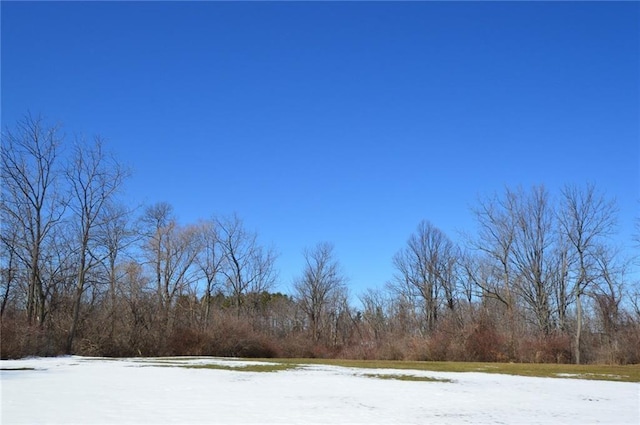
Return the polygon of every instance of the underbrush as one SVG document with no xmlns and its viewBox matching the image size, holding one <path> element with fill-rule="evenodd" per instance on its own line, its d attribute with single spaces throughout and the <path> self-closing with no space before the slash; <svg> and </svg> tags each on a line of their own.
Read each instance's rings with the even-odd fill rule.
<svg viewBox="0 0 640 425">
<path fill-rule="evenodd" d="M 292 329 L 279 333 L 265 331 L 262 327 L 243 318 L 228 314 L 217 317 L 207 326 L 195 327 L 183 322 L 165 323 L 154 321 L 132 322 L 127 318 L 114 322 L 82 322 L 70 353 L 65 351 L 67 332 L 64 320 L 53 321 L 42 326 L 29 325 L 23 318 L 7 315 L 2 319 L 0 330 L 0 357 L 6 359 L 30 356 L 54 356 L 64 354 L 103 357 L 217 356 L 222 357 L 265 358 L 348 359 L 355 360 L 441 362 L 470 362 L 570 364 L 575 361 L 573 335 L 569 332 L 538 335 L 526 329 L 512 328 L 504 322 L 486 315 L 479 315 L 475 320 L 466 323 L 444 317 L 434 330 L 408 334 L 394 328 L 375 334 L 364 331 L 343 335 L 329 334 L 315 340 L 303 329 Z M 635 327 L 630 325 L 609 336 L 584 331 L 581 359 L 584 364 L 638 364 L 640 360 L 640 335 Z"/>
</svg>

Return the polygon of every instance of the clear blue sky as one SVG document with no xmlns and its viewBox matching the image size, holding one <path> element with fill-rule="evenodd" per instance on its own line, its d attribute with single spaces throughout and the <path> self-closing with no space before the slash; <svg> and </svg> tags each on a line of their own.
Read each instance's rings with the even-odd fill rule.
<svg viewBox="0 0 640 425">
<path fill-rule="evenodd" d="M 99 134 L 108 140 L 108 146 L 135 171 L 125 190 L 130 203 L 166 201 L 173 205 L 182 223 L 236 211 L 265 244 L 273 244 L 281 254 L 278 263 L 284 291 L 302 267 L 302 249 L 321 241 L 332 241 L 356 296 L 363 288 L 381 286 L 392 276 L 391 260 L 421 219 L 428 219 L 457 241 L 459 231 L 474 231 L 471 208 L 479 197 L 510 187 L 544 184 L 555 194 L 563 184 L 593 182 L 619 201 L 621 240 L 628 243 L 639 204 L 640 3 L 385 2 L 347 3 L 90 2 L 16 3 L 2 1 L 2 125 L 9 126 L 28 111 L 62 123 L 67 133 Z"/>
</svg>

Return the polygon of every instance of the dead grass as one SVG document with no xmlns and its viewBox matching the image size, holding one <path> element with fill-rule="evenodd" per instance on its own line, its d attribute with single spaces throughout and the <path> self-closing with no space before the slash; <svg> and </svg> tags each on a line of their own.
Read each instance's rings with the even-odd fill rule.
<svg viewBox="0 0 640 425">
<path fill-rule="evenodd" d="M 150 365 L 167 366 L 173 366 L 198 369 L 208 369 L 231 370 L 253 372 L 273 372 L 292 369 L 307 364 L 316 364 L 369 369 L 389 369 L 446 372 L 475 372 L 504 374 L 535 377 L 543 377 L 565 379 L 581 379 L 626 382 L 640 382 L 640 364 L 632 365 L 585 365 L 534 363 L 499 363 L 477 362 L 442 362 L 420 361 L 385 361 L 363 360 L 323 359 L 300 358 L 296 359 L 259 359 L 267 364 L 233 366 L 209 364 L 189 364 L 185 361 L 200 359 L 208 359 L 208 357 L 163 357 L 161 358 L 141 358 L 136 360 Z M 231 361 L 242 359 L 227 359 Z"/>
<path fill-rule="evenodd" d="M 205 357 L 186 357 L 182 359 L 178 358 L 159 358 L 137 359 L 134 361 L 137 363 L 142 363 L 144 367 L 175 367 L 187 369 L 196 369 L 223 370 L 245 372 L 276 372 L 294 369 L 298 367 L 296 364 L 284 363 L 279 362 L 275 363 L 270 362 L 251 364 L 241 364 L 236 365 L 230 364 L 195 364 L 187 362 L 195 359 L 202 360 L 209 359 Z M 230 363 L 236 361 L 230 359 Z"/>
<path fill-rule="evenodd" d="M 422 382 L 444 382 L 449 383 L 454 381 L 449 379 L 445 379 L 429 377 L 410 375 L 384 374 L 364 374 L 365 377 L 372 378 L 387 380 L 413 381 Z"/>
<path fill-rule="evenodd" d="M 279 363 L 300 365 L 309 364 L 320 364 L 359 368 L 374 369 L 386 368 L 390 369 L 447 372 L 473 372 L 494 373 L 535 377 L 566 378 L 628 382 L 640 382 L 640 365 L 626 365 L 622 366 L 608 365 L 580 365 L 558 364 L 508 363 L 460 362 L 431 362 L 409 361 L 376 361 L 329 359 L 277 359 Z M 268 361 L 277 361 L 272 358 Z"/>
</svg>

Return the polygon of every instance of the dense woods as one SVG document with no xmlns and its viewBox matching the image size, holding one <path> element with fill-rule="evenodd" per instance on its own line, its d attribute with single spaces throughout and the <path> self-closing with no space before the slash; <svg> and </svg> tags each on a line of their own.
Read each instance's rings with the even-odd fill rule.
<svg viewBox="0 0 640 425">
<path fill-rule="evenodd" d="M 195 223 L 180 223 L 168 202 L 138 207 L 122 203 L 128 173 L 99 138 L 67 140 L 57 128 L 29 115 L 2 133 L 0 284 L 1 358 L 70 353 L 103 356 L 210 355 L 268 357 L 278 356 L 379 359 L 640 363 L 640 293 L 634 274 L 638 259 L 626 258 L 613 242 L 617 212 L 615 202 L 595 185 L 568 185 L 555 194 L 543 187 L 510 188 L 479 201 L 472 212 L 478 229 L 455 242 L 432 222 L 422 220 L 390 261 L 396 271 L 384 288 L 371 288 L 360 294 L 349 293 L 348 280 L 330 241 L 312 241 L 300 257 L 302 266 L 294 282 L 279 282 L 275 249 L 262 244 L 259 235 L 247 229 L 240 216 L 210 217 Z M 279 283 L 292 284 L 292 294 L 278 293 Z"/>
</svg>

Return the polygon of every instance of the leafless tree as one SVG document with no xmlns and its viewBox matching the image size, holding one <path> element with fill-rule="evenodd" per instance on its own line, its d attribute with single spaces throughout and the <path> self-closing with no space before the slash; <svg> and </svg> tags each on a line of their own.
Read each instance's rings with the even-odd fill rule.
<svg viewBox="0 0 640 425">
<path fill-rule="evenodd" d="M 200 251 L 202 239 L 200 235 L 201 229 L 197 226 L 180 226 L 173 215 L 173 209 L 168 203 L 157 203 L 147 208 L 143 217 L 143 221 L 147 226 L 147 239 L 144 247 L 148 261 L 152 268 L 158 301 L 162 316 L 160 321 L 163 323 L 164 331 L 168 331 L 171 325 L 170 320 L 170 314 L 171 308 L 177 296 L 181 295 L 189 286 L 197 281 L 198 275 L 195 266 L 195 260 Z"/>
<path fill-rule="evenodd" d="M 631 261 L 623 261 L 619 259 L 619 253 L 615 250 L 607 247 L 601 246 L 595 253 L 594 257 L 595 263 L 599 271 L 599 275 L 588 294 L 595 300 L 595 309 L 601 323 L 601 327 L 609 346 L 609 355 L 608 362 L 613 363 L 617 362 L 615 355 L 619 348 L 618 333 L 622 326 L 622 310 L 621 305 L 624 293 L 625 282 L 628 278 L 628 271 Z"/>
<path fill-rule="evenodd" d="M 2 228 L 0 232 L 0 287 L 1 291 L 0 312 L 0 322 L 3 317 L 10 298 L 15 291 L 15 287 L 17 286 L 20 279 L 21 268 L 18 263 L 19 259 L 16 250 L 18 243 L 18 229 L 10 222 L 3 221 L 0 225 Z"/>
<path fill-rule="evenodd" d="M 478 226 L 478 237 L 470 242 L 471 247 L 485 255 L 489 262 L 493 265 L 494 271 L 493 275 L 500 276 L 497 281 L 493 279 L 486 282 L 482 279 L 476 279 L 484 295 L 494 297 L 504 304 L 513 316 L 513 310 L 515 306 L 514 284 L 515 280 L 511 259 L 514 247 L 516 224 L 514 220 L 517 200 L 516 194 L 507 189 L 503 199 L 495 196 L 479 202 L 480 206 L 473 210 Z"/>
<path fill-rule="evenodd" d="M 109 330 L 111 337 L 113 335 L 117 312 L 119 283 L 124 275 L 124 271 L 120 264 L 124 260 L 123 255 L 129 247 L 136 243 L 139 237 L 139 233 L 134 229 L 131 220 L 131 211 L 122 204 L 110 202 L 105 205 L 103 225 L 99 231 L 99 237 L 103 252 L 99 255 L 105 259 L 102 263 L 108 284 L 109 302 Z"/>
<path fill-rule="evenodd" d="M 418 226 L 416 232 L 412 234 L 407 242 L 407 246 L 396 254 L 392 260 L 397 272 L 391 285 L 392 289 L 407 299 L 418 298 L 425 319 L 426 329 L 430 332 L 434 330 L 438 317 L 440 298 L 445 297 L 446 304 L 451 310 L 455 304 L 453 296 L 456 279 L 454 275 L 454 270 L 457 260 L 457 253 L 455 247 L 449 238 L 440 230 L 427 221 L 422 221 Z"/>
<path fill-rule="evenodd" d="M 517 290 L 526 305 L 533 313 L 538 329 L 546 335 L 550 334 L 553 327 L 551 300 L 553 293 L 551 276 L 553 272 L 552 268 L 555 264 L 551 257 L 553 242 L 553 210 L 550 204 L 548 193 L 543 186 L 532 187 L 530 194 L 519 191 L 514 213 L 515 228 L 513 249 L 511 258 L 518 276 Z"/>
<path fill-rule="evenodd" d="M 499 277 L 494 276 L 495 267 L 483 254 L 479 254 L 471 250 L 466 250 L 460 253 L 460 257 L 458 262 L 459 272 L 460 286 L 462 294 L 467 305 L 471 305 L 475 301 L 482 298 L 483 287 L 494 288 L 500 285 Z M 498 280 L 497 284 L 491 280 Z"/>
<path fill-rule="evenodd" d="M 375 341 L 379 341 L 387 330 L 388 326 L 388 306 L 389 302 L 386 293 L 379 289 L 373 289 L 369 288 L 360 296 L 360 300 L 363 306 L 363 310 L 362 315 L 364 323 L 370 328 L 373 333 L 373 337 Z"/>
<path fill-rule="evenodd" d="M 553 263 L 549 277 L 553 291 L 553 298 L 552 303 L 557 323 L 557 328 L 561 331 L 567 331 L 567 325 L 568 308 L 575 300 L 574 294 L 571 290 L 570 285 L 569 273 L 573 266 L 573 257 L 570 252 L 570 247 L 563 233 L 556 230 L 555 235 L 556 240 L 552 253 L 552 259 Z"/>
<path fill-rule="evenodd" d="M 41 118 L 28 115 L 16 124 L 15 130 L 8 129 L 2 133 L 2 142 L 0 150 L 0 158 L 2 197 L 1 205 L 3 222 L 10 223 L 20 232 L 12 251 L 19 257 L 28 273 L 27 282 L 26 307 L 28 322 L 44 324 L 46 312 L 46 302 L 41 273 L 42 250 L 53 229 L 60 221 L 64 213 L 66 200 L 58 189 L 57 184 L 60 173 L 59 162 L 59 150 L 62 139 L 57 127 L 47 127 Z"/>
<path fill-rule="evenodd" d="M 352 310 L 349 304 L 349 295 L 346 285 L 335 291 L 330 298 L 327 311 L 327 315 L 329 327 L 329 342 L 334 348 L 348 345 L 354 333 L 354 330 L 357 329 Z"/>
<path fill-rule="evenodd" d="M 176 220 L 173 212 L 173 208 L 169 203 L 163 202 L 158 202 L 146 208 L 140 220 L 140 230 L 142 234 L 144 255 L 145 255 L 146 263 L 152 268 L 152 272 L 158 304 L 161 310 L 165 311 L 165 292 L 171 293 L 170 287 L 164 288 L 165 284 L 170 285 L 171 282 L 165 282 L 164 278 L 165 274 L 164 266 L 171 255 L 168 232 L 176 227 Z M 168 254 L 165 252 L 169 250 Z"/>
<path fill-rule="evenodd" d="M 617 208 L 614 201 L 608 199 L 596 189 L 595 185 L 589 184 L 582 188 L 568 185 L 562 191 L 562 205 L 558 217 L 562 233 L 571 247 L 571 253 L 575 258 L 575 265 L 572 271 L 573 289 L 576 299 L 576 310 L 577 318 L 575 340 L 575 362 L 580 365 L 582 323 L 583 319 L 582 302 L 581 298 L 598 277 L 598 269 L 595 259 L 596 254 L 603 244 L 606 238 L 612 234 L 616 223 Z"/>
<path fill-rule="evenodd" d="M 100 236 L 109 220 L 114 220 L 119 217 L 108 214 L 108 206 L 122 186 L 127 173 L 116 159 L 105 153 L 102 140 L 97 137 L 92 145 L 81 141 L 76 145 L 74 154 L 66 173 L 71 192 L 70 208 L 73 213 L 72 220 L 76 228 L 77 268 L 75 276 L 76 285 L 71 325 L 67 340 L 67 353 L 71 353 L 73 341 L 76 335 L 82 299 L 87 287 L 89 273 L 113 253 L 104 254 L 103 243 Z"/>
<path fill-rule="evenodd" d="M 44 294 L 49 303 L 46 325 L 60 326 L 64 323 L 64 330 L 70 329 L 69 317 L 71 312 L 76 284 L 74 278 L 77 272 L 78 256 L 76 235 L 70 220 L 65 220 L 54 228 L 44 247 L 40 273 L 42 277 Z"/>
<path fill-rule="evenodd" d="M 134 260 L 130 260 L 123 263 L 120 267 L 123 271 L 120 288 L 120 295 L 125 305 L 122 312 L 123 316 L 123 321 L 127 323 L 122 332 L 126 333 L 125 342 L 130 352 L 137 355 L 141 355 L 146 352 L 145 347 L 151 343 L 152 337 L 150 333 L 157 309 L 157 304 L 154 297 L 155 289 L 151 287 L 148 276 L 145 274 L 143 266 L 138 262 Z"/>
<path fill-rule="evenodd" d="M 307 317 L 313 341 L 317 341 L 323 336 L 322 332 L 333 303 L 337 302 L 346 287 L 346 279 L 335 256 L 333 244 L 321 242 L 311 249 L 305 249 L 303 253 L 305 263 L 302 274 L 294 282 L 295 297 Z"/>
<path fill-rule="evenodd" d="M 201 245 L 201 249 L 196 259 L 196 264 L 203 274 L 205 281 L 204 293 L 203 297 L 204 303 L 204 310 L 203 325 L 206 329 L 209 323 L 214 292 L 219 283 L 219 277 L 223 266 L 224 254 L 218 238 L 218 234 L 216 226 L 216 220 L 211 220 L 201 223 L 201 227 L 200 237 L 202 238 Z"/>
<path fill-rule="evenodd" d="M 244 298 L 248 293 L 257 294 L 270 289 L 274 284 L 276 278 L 275 263 L 276 255 L 274 249 L 266 249 L 259 245 L 257 239 L 257 234 L 246 230 L 242 221 L 236 214 L 229 217 L 217 219 L 218 239 L 224 258 L 221 269 L 224 279 L 224 283 L 234 300 L 237 315 L 239 317 Z"/>
<path fill-rule="evenodd" d="M 503 196 L 494 195 L 479 201 L 479 206 L 473 209 L 478 229 L 476 237 L 470 238 L 469 245 L 478 255 L 471 257 L 475 260 L 464 268 L 466 273 L 480 289 L 483 299 L 493 298 L 505 306 L 507 315 L 508 343 L 508 357 L 515 358 L 516 343 L 517 281 L 517 273 L 512 262 L 515 246 L 517 222 L 518 194 L 507 188 Z"/>
</svg>

